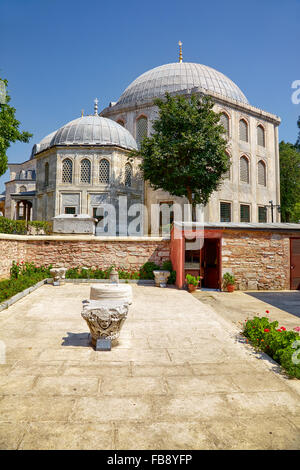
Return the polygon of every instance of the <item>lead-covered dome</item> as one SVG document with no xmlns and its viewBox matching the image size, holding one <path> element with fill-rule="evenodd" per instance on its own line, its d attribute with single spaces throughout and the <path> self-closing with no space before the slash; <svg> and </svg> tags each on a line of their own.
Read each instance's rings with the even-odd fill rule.
<svg viewBox="0 0 300 470">
<path fill-rule="evenodd" d="M 226 97 L 243 103 L 248 104 L 248 100 L 236 84 L 222 73 L 210 67 L 195 63 L 179 62 L 159 66 L 144 73 L 131 83 L 123 93 L 117 103 L 117 105 L 130 105 L 148 101 L 164 96 L 166 92 L 173 93 L 186 91 L 189 92 L 193 91 L 214 92 Z"/>
<path fill-rule="evenodd" d="M 135 140 L 128 130 L 113 120 L 95 115 L 90 115 L 88 116 L 83 116 L 72 121 L 61 127 L 61 128 L 45 137 L 41 142 L 33 147 L 32 156 L 33 156 L 37 153 L 54 146 L 74 146 L 78 145 L 95 146 L 117 146 L 128 150 L 137 149 L 137 145 Z"/>
</svg>

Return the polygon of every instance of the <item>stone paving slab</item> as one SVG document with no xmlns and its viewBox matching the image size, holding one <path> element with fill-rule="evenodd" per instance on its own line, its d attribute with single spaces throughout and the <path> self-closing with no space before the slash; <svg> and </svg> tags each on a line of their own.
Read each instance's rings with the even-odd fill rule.
<svg viewBox="0 0 300 470">
<path fill-rule="evenodd" d="M 89 344 L 88 328 L 80 314 L 82 300 L 89 297 L 89 284 L 67 284 L 63 286 L 44 285 L 0 314 L 0 340 L 5 341 L 7 349 L 6 364 L 0 365 L 0 449 L 300 449 L 300 406 L 298 382 L 286 378 L 275 364 L 264 355 L 257 355 L 252 348 L 238 337 L 238 328 L 187 292 L 169 288 L 164 289 L 147 286 L 133 286 L 133 303 L 121 334 L 119 344 L 109 352 L 96 352 Z"/>
</svg>

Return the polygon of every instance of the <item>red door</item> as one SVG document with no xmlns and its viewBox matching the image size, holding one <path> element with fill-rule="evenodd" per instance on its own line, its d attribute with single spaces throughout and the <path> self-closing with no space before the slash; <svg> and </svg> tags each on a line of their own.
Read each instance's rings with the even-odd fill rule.
<svg viewBox="0 0 300 470">
<path fill-rule="evenodd" d="M 290 241 L 291 245 L 290 246 L 290 254 L 291 252 L 290 260 L 291 266 L 290 264 L 291 282 L 291 289 L 293 290 L 300 289 L 300 238 L 291 238 Z"/>
<path fill-rule="evenodd" d="M 212 238 L 206 238 L 204 243 L 203 252 L 203 256 L 202 265 L 204 269 L 204 273 L 203 286 L 208 288 L 219 289 L 220 287 L 220 239 Z"/>
</svg>

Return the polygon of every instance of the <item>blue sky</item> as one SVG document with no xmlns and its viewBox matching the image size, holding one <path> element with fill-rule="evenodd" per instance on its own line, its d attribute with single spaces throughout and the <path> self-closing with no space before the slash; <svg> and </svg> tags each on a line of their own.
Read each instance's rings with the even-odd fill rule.
<svg viewBox="0 0 300 470">
<path fill-rule="evenodd" d="M 300 25 L 300 0 L 252 0 L 248 2 L 237 0 L 205 0 L 150 0 L 105 1 L 99 0 L 0 0 L 0 76 L 9 79 L 8 91 L 12 98 L 11 104 L 17 109 L 16 116 L 21 123 L 21 128 L 34 134 L 29 144 L 14 143 L 8 151 L 9 162 L 20 162 L 29 159 L 32 146 L 46 135 L 71 120 L 80 116 L 82 108 L 87 115 L 93 112 L 93 98 L 98 97 L 100 110 L 111 101 L 116 101 L 127 86 L 138 76 L 153 67 L 178 60 L 178 40 L 183 41 L 183 60 L 208 65 L 222 72 L 234 81 L 245 94 L 251 104 L 280 116 L 282 120 L 279 130 L 280 139 L 295 142 L 297 134 L 297 118 L 300 114 L 300 105 L 291 103 L 292 81 L 300 79 L 299 47 Z M 8 178 L 8 171 L 0 180 L 0 192 L 4 189 L 4 183 Z"/>
</svg>

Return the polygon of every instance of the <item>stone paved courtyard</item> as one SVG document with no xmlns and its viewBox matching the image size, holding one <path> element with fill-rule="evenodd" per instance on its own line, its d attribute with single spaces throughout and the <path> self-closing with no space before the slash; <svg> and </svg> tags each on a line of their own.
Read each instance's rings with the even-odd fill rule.
<svg viewBox="0 0 300 470">
<path fill-rule="evenodd" d="M 88 326 L 81 317 L 81 301 L 89 296 L 89 284 L 67 285 L 59 287 L 45 285 L 0 314 L 0 339 L 6 343 L 6 365 L 0 365 L 0 449 L 300 449 L 300 418 L 299 383 L 284 377 L 273 362 L 256 355 L 251 347 L 240 342 L 234 325 L 228 323 L 211 308 L 184 291 L 137 286 L 133 288 L 134 300 L 123 328 L 119 344 L 110 352 L 96 352 L 88 344 Z"/>
</svg>

